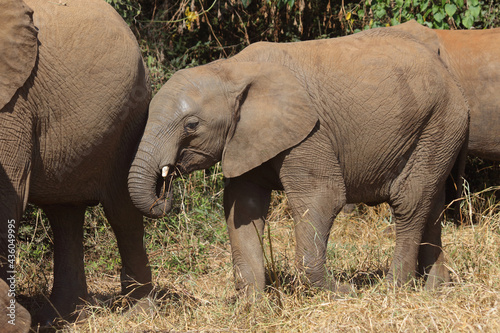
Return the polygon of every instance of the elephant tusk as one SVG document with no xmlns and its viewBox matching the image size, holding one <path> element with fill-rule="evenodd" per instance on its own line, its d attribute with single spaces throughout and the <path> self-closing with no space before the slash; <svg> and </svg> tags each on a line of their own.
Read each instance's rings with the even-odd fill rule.
<svg viewBox="0 0 500 333">
<path fill-rule="evenodd" d="M 162 177 L 165 178 L 167 177 L 169 171 L 169 167 L 168 166 L 164 166 L 162 169 Z"/>
</svg>

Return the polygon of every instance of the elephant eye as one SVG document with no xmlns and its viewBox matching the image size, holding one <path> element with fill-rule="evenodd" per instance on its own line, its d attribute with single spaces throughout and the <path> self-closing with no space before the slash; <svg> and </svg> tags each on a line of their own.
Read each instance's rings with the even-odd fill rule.
<svg viewBox="0 0 500 333">
<path fill-rule="evenodd" d="M 186 122 L 185 126 L 185 130 L 190 132 L 196 129 L 199 123 L 198 119 L 190 119 Z"/>
</svg>

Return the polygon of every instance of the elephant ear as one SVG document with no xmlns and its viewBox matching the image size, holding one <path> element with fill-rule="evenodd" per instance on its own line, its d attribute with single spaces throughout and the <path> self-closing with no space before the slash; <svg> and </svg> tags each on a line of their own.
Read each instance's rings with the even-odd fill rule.
<svg viewBox="0 0 500 333">
<path fill-rule="evenodd" d="M 269 63 L 254 63 L 234 62 L 225 64 L 229 79 L 229 83 L 234 89 L 233 95 L 236 96 L 234 120 L 232 132 L 228 137 L 222 157 L 222 167 L 225 176 L 229 178 L 240 176 L 274 157 L 281 152 L 298 144 L 307 137 L 317 124 L 318 117 L 305 88 L 288 68 L 280 65 Z"/>
<path fill-rule="evenodd" d="M 440 48 L 438 36 L 432 29 L 427 27 L 420 24 L 416 20 L 411 20 L 407 22 L 390 28 L 405 32 L 409 34 L 418 41 L 422 43 L 434 53 L 439 55 L 439 48 Z"/>
<path fill-rule="evenodd" d="M 35 64 L 37 53 L 37 31 L 33 23 L 32 16 L 33 12 L 22 0 L 2 0 L 0 3 L 0 109 L 4 107 L 11 99 L 15 93 L 25 82 L 29 77 Z"/>
</svg>

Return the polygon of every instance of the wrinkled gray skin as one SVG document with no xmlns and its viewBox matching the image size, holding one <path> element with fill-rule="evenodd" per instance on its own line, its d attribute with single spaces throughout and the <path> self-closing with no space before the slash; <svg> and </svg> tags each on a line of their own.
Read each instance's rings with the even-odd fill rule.
<svg viewBox="0 0 500 333">
<path fill-rule="evenodd" d="M 102 203 L 108 220 L 116 235 L 122 262 L 122 290 L 137 299 L 151 291 L 151 274 L 143 242 L 142 214 L 132 205 L 127 188 L 127 173 L 137 145 L 145 125 L 150 94 L 147 75 L 136 40 L 126 24 L 111 6 L 100 0 L 77 1 L 65 0 L 63 4 L 47 1 L 27 0 L 26 4 L 18 0 L 2 0 L 0 5 L 0 255 L 3 259 L 0 275 L 4 280 L 10 276 L 8 226 L 7 220 L 15 220 L 14 237 L 28 200 L 42 207 L 49 219 L 53 233 L 54 245 L 54 282 L 49 302 L 41 311 L 37 320 L 49 324 L 58 314 L 66 318 L 88 295 L 84 271 L 82 242 L 84 214 L 87 206 Z"/>
<path fill-rule="evenodd" d="M 413 20 L 406 23 L 389 28 L 390 29 L 405 31 L 423 43 L 442 58 L 452 74 L 463 88 L 470 107 L 470 129 L 468 150 L 470 154 L 486 159 L 500 161 L 500 28 L 493 29 L 465 30 L 434 30 L 423 26 Z"/>
<path fill-rule="evenodd" d="M 392 264 L 387 277 L 389 282 L 402 285 L 418 273 L 426 275 L 426 288 L 433 288 L 449 279 L 441 248 L 440 214 L 443 208 L 445 181 L 459 155 L 462 162 L 468 124 L 468 107 L 461 92 L 437 56 L 403 32 L 378 30 L 335 39 L 282 44 L 255 43 L 232 58 L 177 72 L 152 100 L 147 125 L 129 175 L 129 189 L 133 202 L 143 213 L 152 217 L 163 216 L 171 207 L 171 192 L 161 196 L 164 172 L 167 185 L 175 172 L 185 174 L 221 162 L 227 185 L 224 192 L 224 205 L 232 251 L 237 289 L 263 290 L 265 283 L 264 259 L 256 230 L 262 235 L 272 189 L 282 189 L 286 192 L 295 222 L 296 262 L 311 285 L 336 290 L 337 282 L 328 280 L 325 269 L 327 242 L 333 221 L 345 203 L 389 203 L 394 211 L 396 227 L 396 245 Z"/>
<path fill-rule="evenodd" d="M 0 325 L 2 333 L 25 333 L 29 332 L 31 320 L 31 317 L 28 311 L 18 303 L 16 302 L 14 297 L 9 297 L 9 295 L 12 291 L 9 286 L 6 282 L 0 279 L 0 295 L 2 295 L 0 298 L 0 307 L 2 310 L 0 317 Z"/>
</svg>

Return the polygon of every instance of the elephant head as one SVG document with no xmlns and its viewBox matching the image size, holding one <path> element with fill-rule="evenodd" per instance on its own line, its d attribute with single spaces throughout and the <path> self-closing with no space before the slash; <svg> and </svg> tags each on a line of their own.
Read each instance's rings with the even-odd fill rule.
<svg viewBox="0 0 500 333">
<path fill-rule="evenodd" d="M 312 130 L 318 121 L 314 113 L 303 112 L 311 107 L 310 98 L 301 87 L 293 72 L 283 66 L 269 63 L 241 62 L 222 60 L 211 64 L 179 71 L 167 82 L 152 100 L 147 125 L 129 174 L 129 190 L 134 203 L 146 216 L 159 217 L 168 212 L 172 207 L 171 179 L 177 175 L 209 167 L 221 160 L 224 176 L 230 178 L 239 176 L 269 160 L 281 152 L 301 142 Z"/>
<path fill-rule="evenodd" d="M 35 65 L 38 47 L 37 32 L 32 19 L 33 11 L 23 2 L 19 0 L 9 0 L 0 2 L 0 45 L 3 45 L 0 49 L 0 109 L 2 109 L 11 99 L 17 90 L 23 85 L 30 75 Z"/>
</svg>

